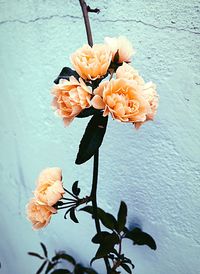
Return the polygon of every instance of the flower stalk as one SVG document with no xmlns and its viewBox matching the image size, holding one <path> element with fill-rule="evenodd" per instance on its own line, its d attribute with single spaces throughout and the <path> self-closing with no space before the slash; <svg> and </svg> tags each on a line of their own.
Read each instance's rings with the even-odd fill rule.
<svg viewBox="0 0 200 274">
<path fill-rule="evenodd" d="M 99 156 L 99 150 L 97 150 L 97 151 L 94 155 L 93 169 L 93 173 L 92 186 L 91 193 L 90 197 L 91 197 L 94 215 L 95 224 L 97 233 L 100 233 L 101 231 L 100 222 L 98 217 L 97 206 L 97 190 L 98 176 Z M 79 1 L 82 11 L 83 14 L 86 31 L 88 43 L 91 47 L 93 46 L 93 42 L 92 35 L 89 18 L 88 13 L 88 11 L 91 11 L 91 9 L 86 3 L 84 0 L 79 0 Z M 109 261 L 107 257 L 104 257 L 104 261 L 106 266 L 107 273 L 109 274 L 111 269 Z M 100 10 L 96 9 L 96 11 L 98 14 Z M 92 10 L 93 12 L 95 11 L 93 10 Z"/>
</svg>

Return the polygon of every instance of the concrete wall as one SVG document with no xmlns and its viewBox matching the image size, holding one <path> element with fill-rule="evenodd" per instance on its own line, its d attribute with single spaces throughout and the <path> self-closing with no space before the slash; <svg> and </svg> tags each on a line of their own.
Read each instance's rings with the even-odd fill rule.
<svg viewBox="0 0 200 274">
<path fill-rule="evenodd" d="M 133 63 L 146 80 L 153 80 L 157 85 L 160 96 L 160 104 L 158 114 L 154 123 L 148 123 L 136 132 L 131 125 L 120 124 L 110 119 L 106 136 L 101 151 L 100 178 L 98 193 L 99 197 L 99 204 L 112 213 L 116 213 L 120 200 L 126 201 L 129 207 L 129 223 L 140 223 L 145 231 L 151 233 L 157 242 L 158 248 L 156 253 L 145 247 L 133 247 L 127 243 L 125 250 L 136 265 L 135 274 L 197 274 L 200 267 L 200 123 L 199 115 L 200 111 L 200 52 L 198 48 L 200 44 L 200 2 L 196 0 L 185 1 L 181 0 L 152 1 L 144 0 L 137 0 L 88 1 L 91 6 L 101 8 L 101 14 L 91 14 L 91 22 L 95 42 L 102 42 L 105 36 L 127 35 L 137 50 Z M 87 119 L 75 120 L 69 128 L 64 128 L 61 120 L 54 115 L 50 107 L 51 98 L 50 91 L 53 81 L 63 66 L 70 65 L 69 55 L 86 41 L 81 11 L 77 0 L 0 0 L 0 79 L 1 85 L 0 116 L 0 143 L 1 151 L 0 172 L 1 192 L 0 259 L 2 266 L 0 273 L 7 274 L 34 274 L 38 266 L 38 260 L 27 256 L 26 251 L 40 251 L 39 242 L 43 241 L 52 253 L 56 249 L 65 249 L 87 264 L 97 248 L 88 242 L 94 231 L 94 224 L 85 214 L 79 213 L 80 225 L 73 224 L 69 221 L 64 221 L 62 214 L 55 216 L 49 226 L 44 231 L 34 232 L 25 217 L 25 206 L 34 188 L 34 182 L 40 170 L 48 166 L 60 166 L 63 170 L 64 180 L 66 187 L 78 178 L 84 194 L 88 193 L 91 183 L 91 161 L 81 166 L 75 166 L 74 162 L 81 136 L 87 123 Z M 93 265 L 103 274 L 101 263 L 97 263 Z"/>
</svg>

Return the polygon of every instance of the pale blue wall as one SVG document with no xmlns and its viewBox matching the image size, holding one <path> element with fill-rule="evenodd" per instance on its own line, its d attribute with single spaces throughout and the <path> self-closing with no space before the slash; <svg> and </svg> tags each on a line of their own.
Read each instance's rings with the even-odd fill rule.
<svg viewBox="0 0 200 274">
<path fill-rule="evenodd" d="M 125 1 L 116 0 L 102 1 L 88 1 L 93 6 L 101 8 L 100 15 L 91 14 L 92 28 L 95 42 L 102 42 L 105 36 L 126 35 L 138 50 L 133 63 L 146 79 L 156 81 L 161 100 L 155 123 L 148 123 L 137 132 L 129 125 L 124 125 L 110 120 L 105 140 L 101 152 L 99 195 L 99 202 L 105 209 L 115 213 L 122 198 L 128 203 L 130 220 L 140 222 L 145 230 L 152 234 L 157 242 L 158 248 L 155 253 L 145 247 L 126 246 L 126 250 L 136 266 L 134 274 L 197 274 L 200 267 L 200 121 L 200 52 L 198 48 L 200 44 L 200 12 L 199 1 L 168 0 L 164 1 L 133 0 Z M 64 221 L 61 214 L 54 217 L 50 225 L 44 231 L 34 232 L 25 218 L 25 205 L 34 187 L 34 182 L 40 170 L 47 166 L 60 166 L 64 172 L 64 179 L 66 186 L 78 178 L 85 194 L 90 190 L 91 163 L 76 167 L 74 163 L 79 141 L 88 120 L 77 120 L 68 128 L 64 129 L 61 120 L 55 117 L 50 107 L 51 98 L 49 90 L 55 77 L 63 66 L 69 65 L 69 55 L 86 41 L 85 32 L 78 0 L 69 1 L 65 0 L 0 0 L 0 81 L 1 85 L 0 116 L 0 144 L 1 150 L 0 175 L 1 193 L 0 260 L 2 264 L 1 274 L 34 274 L 38 266 L 38 260 L 27 256 L 25 252 L 39 249 L 39 241 L 45 242 L 50 250 L 59 249 L 67 249 L 87 263 L 94 253 L 94 246 L 88 242 L 94 230 L 92 221 L 79 213 L 81 225 L 72 224 L 68 221 Z"/>
</svg>

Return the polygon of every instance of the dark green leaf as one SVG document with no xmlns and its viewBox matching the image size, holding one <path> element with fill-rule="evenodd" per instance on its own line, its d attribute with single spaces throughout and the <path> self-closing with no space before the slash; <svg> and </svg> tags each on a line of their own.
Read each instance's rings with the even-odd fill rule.
<svg viewBox="0 0 200 274">
<path fill-rule="evenodd" d="M 112 230 L 116 227 L 116 224 L 117 222 L 114 216 L 110 214 L 105 212 L 101 209 L 98 209 L 98 211 L 99 217 L 103 225 L 108 228 Z"/>
<path fill-rule="evenodd" d="M 99 208 L 97 210 L 98 217 L 101 221 L 104 226 L 112 230 L 116 227 L 116 224 L 117 222 L 114 216 L 110 214 L 105 212 L 103 209 Z M 94 213 L 93 211 L 93 207 L 91 206 L 86 206 L 80 209 L 80 210 L 84 211 L 92 215 L 92 217 Z"/>
<path fill-rule="evenodd" d="M 46 274 L 50 273 L 48 272 L 52 270 L 57 263 L 58 262 L 54 263 L 49 262 L 46 269 L 45 274 Z"/>
<path fill-rule="evenodd" d="M 84 274 L 84 268 L 81 264 L 77 264 L 74 269 L 74 274 Z"/>
<path fill-rule="evenodd" d="M 75 208 L 72 208 L 70 211 L 70 216 L 71 220 L 75 222 L 75 223 L 79 223 L 78 219 L 76 217 L 75 212 Z"/>
<path fill-rule="evenodd" d="M 104 235 L 104 237 L 101 241 L 101 243 L 99 249 L 98 249 L 96 254 L 95 257 L 97 258 L 101 258 L 107 255 L 112 252 L 112 251 L 114 248 L 115 244 L 118 244 L 119 243 L 119 239 L 116 233 L 113 232 L 112 234 L 110 233 L 106 235 Z"/>
<path fill-rule="evenodd" d="M 92 107 L 88 107 L 90 108 L 83 109 L 76 117 L 81 118 L 83 118 L 91 116 L 95 114 L 100 113 L 100 110 L 96 109 Z"/>
<path fill-rule="evenodd" d="M 113 248 L 112 253 L 116 255 L 118 258 L 119 256 L 119 254 L 117 250 Z"/>
<path fill-rule="evenodd" d="M 64 219 L 67 219 L 67 215 L 71 210 L 71 208 L 70 208 L 65 212 L 64 217 Z"/>
<path fill-rule="evenodd" d="M 61 201 L 57 201 L 55 205 L 54 203 L 54 208 L 57 208 L 58 206 L 62 206 L 64 203 Z"/>
<path fill-rule="evenodd" d="M 28 252 L 28 255 L 34 256 L 41 259 L 43 259 L 45 258 L 40 255 L 34 252 Z"/>
<path fill-rule="evenodd" d="M 99 244 L 104 241 L 105 238 L 111 236 L 109 235 L 113 235 L 112 234 L 106 231 L 102 231 L 98 233 L 92 238 L 92 242 L 98 244 Z"/>
<path fill-rule="evenodd" d="M 84 273 L 91 274 L 98 274 L 96 271 L 90 268 L 84 268 Z"/>
<path fill-rule="evenodd" d="M 70 78 L 68 77 L 73 76 L 77 79 L 79 79 L 80 76 L 79 76 L 77 72 L 68 67 L 64 67 L 61 71 L 58 77 L 56 78 L 54 82 L 55 84 L 59 84 L 59 80 L 62 79 L 70 80 L 68 79 Z"/>
<path fill-rule="evenodd" d="M 103 117 L 101 112 L 100 114 L 95 114 L 91 119 L 88 124 L 79 146 L 79 149 L 76 160 L 75 164 L 82 164 L 87 161 L 96 153 L 100 146 L 101 146 L 106 129 L 108 119 L 108 115 L 107 117 Z"/>
<path fill-rule="evenodd" d="M 122 263 L 121 266 L 124 270 L 130 274 L 132 273 L 132 271 L 128 265 L 124 263 Z"/>
<path fill-rule="evenodd" d="M 70 274 L 71 272 L 69 270 L 65 269 L 57 269 L 52 272 L 50 273 L 53 274 Z"/>
<path fill-rule="evenodd" d="M 127 263 L 131 265 L 132 267 L 133 270 L 135 266 L 134 265 L 130 259 L 126 257 L 123 259 L 124 264 L 125 263 Z"/>
<path fill-rule="evenodd" d="M 153 238 L 148 234 L 144 232 L 139 228 L 134 228 L 134 229 L 126 233 L 125 238 L 131 239 L 133 242 L 133 244 L 140 245 L 146 245 L 150 247 L 151 249 L 156 250 L 156 244 Z"/>
<path fill-rule="evenodd" d="M 56 261 L 60 259 L 66 260 L 67 261 L 74 265 L 76 264 L 76 262 L 74 258 L 70 255 L 63 253 L 59 253 L 55 255 L 52 259 L 52 261 Z"/>
<path fill-rule="evenodd" d="M 45 245 L 41 242 L 40 244 L 43 250 L 45 257 L 49 256 L 48 255 L 47 249 Z"/>
<path fill-rule="evenodd" d="M 75 181 L 73 185 L 72 186 L 72 191 L 74 195 L 78 196 L 80 193 L 80 188 L 78 186 L 78 181 Z"/>
<path fill-rule="evenodd" d="M 83 211 L 84 211 L 92 215 L 93 215 L 93 206 L 86 206 L 84 207 L 78 210 Z"/>
<path fill-rule="evenodd" d="M 36 274 L 40 274 L 43 270 L 45 266 L 47 263 L 47 261 L 44 261 L 36 273 Z"/>
<path fill-rule="evenodd" d="M 118 214 L 118 231 L 120 232 L 124 229 L 126 222 L 127 212 L 127 208 L 126 204 L 122 201 L 121 202 Z"/>
<path fill-rule="evenodd" d="M 99 259 L 104 257 L 108 255 L 106 254 L 109 254 L 111 250 L 110 246 L 107 247 L 106 245 L 103 246 L 102 244 L 98 249 L 95 256 L 96 259 Z"/>
</svg>

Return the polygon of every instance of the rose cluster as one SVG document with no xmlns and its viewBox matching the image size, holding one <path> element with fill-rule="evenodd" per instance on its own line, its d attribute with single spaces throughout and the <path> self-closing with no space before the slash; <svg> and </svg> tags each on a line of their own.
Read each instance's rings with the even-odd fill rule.
<svg viewBox="0 0 200 274">
<path fill-rule="evenodd" d="M 67 125 L 86 108 L 92 107 L 103 112 L 103 116 L 111 115 L 113 119 L 123 122 L 128 122 L 134 124 L 135 128 L 139 128 L 143 123 L 149 120 L 153 120 L 157 110 L 158 104 L 158 97 L 155 84 L 151 82 L 145 83 L 144 79 L 139 74 L 130 64 L 134 50 L 130 42 L 124 37 L 112 38 L 106 37 L 104 44 L 96 44 L 92 46 L 85 45 L 72 54 L 70 59 L 78 77 L 71 76 L 67 79 L 60 79 L 58 84 L 53 87 L 52 93 L 54 96 L 52 104 L 58 115 L 62 117 L 65 125 Z"/>
<path fill-rule="evenodd" d="M 48 225 L 52 215 L 58 212 L 54 206 L 55 206 L 58 201 L 62 198 L 65 192 L 63 188 L 62 177 L 62 172 L 60 168 L 55 167 L 53 168 L 47 168 L 42 171 L 39 176 L 36 183 L 37 184 L 36 188 L 34 192 L 34 196 L 29 202 L 27 206 L 27 214 L 28 218 L 32 223 L 34 229 L 39 229 Z"/>
</svg>

